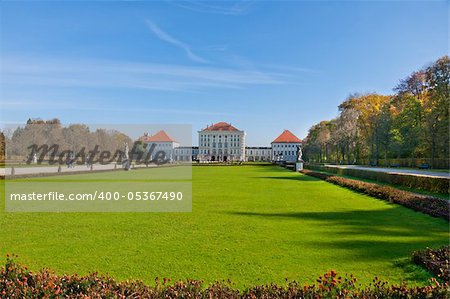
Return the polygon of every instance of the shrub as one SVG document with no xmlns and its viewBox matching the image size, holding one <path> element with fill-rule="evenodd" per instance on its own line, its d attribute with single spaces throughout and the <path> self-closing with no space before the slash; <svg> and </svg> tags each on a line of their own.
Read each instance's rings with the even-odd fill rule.
<svg viewBox="0 0 450 299">
<path fill-rule="evenodd" d="M 304 168 L 301 172 L 307 175 L 315 177 L 323 180 L 327 180 L 329 178 L 333 176 L 334 175 L 322 172 L 317 172 L 305 169 Z"/>
<path fill-rule="evenodd" d="M 437 249 L 428 249 L 414 252 L 412 256 L 413 262 L 426 268 L 430 272 L 435 275 L 448 282 L 450 281 L 450 245 Z"/>
<path fill-rule="evenodd" d="M 346 169 L 333 167 L 329 167 L 321 165 L 314 165 L 308 164 L 304 166 L 310 170 L 323 171 L 341 175 L 345 175 L 355 177 L 372 180 L 385 183 L 402 186 L 414 189 L 417 189 L 430 192 L 446 194 L 449 192 L 449 187 L 450 179 L 446 178 L 441 178 L 422 176 L 418 176 L 395 173 L 390 173 L 367 170 L 355 169 L 348 168 Z"/>
<path fill-rule="evenodd" d="M 317 279 L 317 283 L 310 285 L 301 285 L 295 281 L 283 286 L 272 284 L 262 285 L 250 287 L 243 290 L 236 289 L 230 282 L 217 282 L 204 287 L 201 281 L 190 280 L 171 283 L 169 279 L 156 280 L 154 285 L 150 286 L 138 281 L 132 281 L 118 282 L 107 276 L 102 276 L 95 273 L 84 276 L 70 275 L 57 275 L 47 270 L 42 270 L 35 273 L 22 266 L 15 263 L 8 258 L 5 266 L 0 269 L 0 298 L 7 298 L 339 298 L 447 298 L 450 294 L 450 285 L 446 283 L 441 283 L 432 278 L 427 286 L 420 286 L 410 287 L 404 284 L 398 285 L 392 285 L 375 278 L 371 284 L 364 287 L 356 283 L 356 279 L 352 275 L 343 277 L 339 276 L 335 271 L 331 271 Z"/>
<path fill-rule="evenodd" d="M 340 177 L 325 173 L 311 171 L 309 170 L 303 170 L 303 173 L 312 176 L 325 180 L 328 182 L 359 192 L 384 200 L 405 206 L 416 211 L 419 211 L 435 217 L 439 217 L 450 221 L 449 201 L 442 199 L 429 196 L 421 195 L 405 191 L 386 186 Z"/>
</svg>

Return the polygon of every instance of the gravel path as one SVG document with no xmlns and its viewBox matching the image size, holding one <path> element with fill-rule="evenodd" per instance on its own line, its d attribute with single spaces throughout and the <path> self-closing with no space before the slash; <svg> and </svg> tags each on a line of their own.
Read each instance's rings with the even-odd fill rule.
<svg viewBox="0 0 450 299">
<path fill-rule="evenodd" d="M 325 165 L 328 167 L 332 167 L 344 169 L 355 169 L 373 171 L 380 172 L 384 172 L 392 174 L 404 174 L 418 176 L 432 177 L 441 178 L 450 178 L 450 173 L 446 172 L 439 172 L 426 170 L 412 169 L 399 169 L 391 168 L 375 167 L 371 167 L 351 165 Z"/>
</svg>

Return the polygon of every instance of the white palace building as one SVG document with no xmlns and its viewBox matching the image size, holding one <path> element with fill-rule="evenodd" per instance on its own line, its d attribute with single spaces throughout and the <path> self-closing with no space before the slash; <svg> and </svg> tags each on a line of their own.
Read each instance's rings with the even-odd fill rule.
<svg viewBox="0 0 450 299">
<path fill-rule="evenodd" d="M 209 126 L 198 132 L 199 136 L 199 154 L 198 159 L 201 161 L 217 161 L 221 162 L 232 161 L 246 161 L 245 138 L 246 135 L 244 131 L 239 130 L 230 124 L 224 122 L 220 122 Z"/>
<path fill-rule="evenodd" d="M 209 126 L 198 132 L 198 147 L 194 146 L 192 147 L 180 146 L 178 142 L 172 138 L 164 131 L 160 131 L 153 135 L 144 134 L 139 140 L 148 144 L 156 144 L 155 149 L 165 151 L 173 162 L 187 162 L 191 161 L 208 162 L 254 161 L 281 162 L 292 162 L 296 161 L 297 147 L 302 145 L 302 141 L 288 130 L 284 130 L 277 138 L 273 140 L 270 147 L 246 147 L 245 142 L 246 133 L 242 130 L 240 130 L 228 123 L 224 122 L 220 122 Z"/>
</svg>

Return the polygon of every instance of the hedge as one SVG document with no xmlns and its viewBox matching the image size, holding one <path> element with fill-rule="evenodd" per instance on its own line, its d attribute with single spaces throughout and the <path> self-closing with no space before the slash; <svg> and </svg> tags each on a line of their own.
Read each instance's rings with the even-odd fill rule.
<svg viewBox="0 0 450 299">
<path fill-rule="evenodd" d="M 414 252 L 412 258 L 413 262 L 424 267 L 431 273 L 437 276 L 445 281 L 450 281 L 450 245 L 437 249 L 432 249 L 428 248 L 424 250 Z"/>
<path fill-rule="evenodd" d="M 430 192 L 446 194 L 449 193 L 450 179 L 446 178 L 442 178 L 410 175 L 389 173 L 367 170 L 331 167 L 320 165 L 305 164 L 306 169 L 328 172 L 341 175 L 345 175 L 355 177 L 372 180 L 380 182 L 387 183 Z"/>
<path fill-rule="evenodd" d="M 204 286 L 203 282 L 192 280 L 173 282 L 167 279 L 156 280 L 154 285 L 147 285 L 140 281 L 129 281 L 119 282 L 110 277 L 93 273 L 85 276 L 71 275 L 57 275 L 48 270 L 32 272 L 8 258 L 5 266 L 0 269 L 0 298 L 7 298 L 234 298 L 342 298 L 448 298 L 450 294 L 450 286 L 448 282 L 441 283 L 434 278 L 425 286 L 392 285 L 375 277 L 370 285 L 362 287 L 352 275 L 341 277 L 335 271 L 331 271 L 318 278 L 315 284 L 307 285 L 302 285 L 294 281 L 282 286 L 275 284 L 260 285 L 246 288 L 242 290 L 236 288 L 229 282 L 218 282 Z"/>
<path fill-rule="evenodd" d="M 392 187 L 386 186 L 335 176 L 331 174 L 323 173 L 304 169 L 302 172 L 305 174 L 316 177 L 331 183 L 359 192 L 369 195 L 373 197 L 395 203 L 432 216 L 442 218 L 448 221 L 450 220 L 449 201 L 442 199 L 430 196 L 421 195 L 397 189 Z"/>
<path fill-rule="evenodd" d="M 221 162 L 203 163 L 192 162 L 191 166 L 195 167 L 196 166 L 272 166 L 272 164 L 268 162 L 237 162 L 233 161 L 235 162 Z"/>
</svg>

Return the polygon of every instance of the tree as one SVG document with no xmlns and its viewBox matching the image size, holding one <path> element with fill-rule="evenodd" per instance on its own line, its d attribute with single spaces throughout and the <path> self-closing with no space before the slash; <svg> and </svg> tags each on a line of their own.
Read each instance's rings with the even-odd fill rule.
<svg viewBox="0 0 450 299">
<path fill-rule="evenodd" d="M 420 100 L 422 97 L 427 87 L 427 79 L 426 81 L 427 75 L 424 70 L 420 70 L 414 72 L 406 78 L 401 80 L 399 84 L 393 90 L 399 95 L 410 94 Z"/>
<path fill-rule="evenodd" d="M 320 162 L 323 156 L 332 158 L 337 162 L 345 160 L 349 163 L 368 159 L 378 165 L 382 155 L 386 166 L 389 158 L 406 158 L 415 163 L 416 158 L 424 159 L 429 157 L 432 167 L 438 166 L 435 160 L 439 159 L 439 167 L 449 167 L 449 145 L 450 71 L 450 60 L 449 56 L 443 56 L 427 67 L 413 72 L 399 83 L 394 89 L 396 93 L 392 96 L 373 93 L 365 94 L 352 94 L 338 106 L 340 115 L 334 120 L 321 122 L 311 128 L 306 139 L 305 148 L 308 157 L 317 157 Z M 327 154 L 329 147 L 333 148 L 331 156 Z M 322 154 L 325 145 L 325 155 Z M 415 165 L 408 163 L 403 163 L 407 165 Z"/>
<path fill-rule="evenodd" d="M 94 150 L 98 144 L 98 151 L 110 151 L 112 155 L 119 149 L 123 148 L 126 141 L 131 145 L 132 141 L 130 137 L 118 131 L 114 130 L 97 129 L 95 132 L 91 132 L 88 126 L 81 124 L 72 124 L 64 128 L 58 119 L 54 119 L 47 121 L 39 120 L 35 121 L 30 119 L 24 127 L 17 127 L 11 135 L 11 142 L 7 143 L 8 149 L 8 154 L 18 156 L 22 159 L 29 158 L 30 153 L 29 146 L 36 144 L 39 147 L 43 145 L 53 146 L 55 144 L 59 146 L 59 151 L 54 154 L 59 155 L 64 151 L 72 151 L 76 154 L 83 155 L 83 147 L 84 149 L 84 155 L 88 155 L 88 151 Z M 53 155 L 53 150 L 48 153 Z"/>
<path fill-rule="evenodd" d="M 3 161 L 4 161 L 5 157 L 5 153 L 6 145 L 5 136 L 3 132 L 4 131 L 0 131 L 0 160 Z"/>
<path fill-rule="evenodd" d="M 425 72 L 427 76 L 427 97 L 423 104 L 424 106 L 424 112 L 425 126 L 429 134 L 427 134 L 428 138 L 431 158 L 431 160 L 434 167 L 435 158 L 439 156 L 448 157 L 449 135 L 449 118 L 450 96 L 450 59 L 448 56 L 444 56 L 428 67 Z"/>
<path fill-rule="evenodd" d="M 380 112 L 378 119 L 375 130 L 376 137 L 379 142 L 377 144 L 381 145 L 384 155 L 385 166 L 389 163 L 387 161 L 389 153 L 391 149 L 391 143 L 393 136 L 392 126 L 393 124 L 393 119 L 391 109 L 391 103 L 389 102 L 383 105 Z"/>
<path fill-rule="evenodd" d="M 330 122 L 324 121 L 322 121 L 319 125 L 316 141 L 319 147 L 320 157 L 321 162 L 326 162 L 328 158 L 328 146 L 330 142 L 331 138 L 330 126 Z"/>
<path fill-rule="evenodd" d="M 348 110 L 352 110 L 356 111 L 355 117 L 357 117 L 357 125 L 358 137 L 362 140 L 360 152 L 367 152 L 363 155 L 368 157 L 378 165 L 380 142 L 375 130 L 380 115 L 381 107 L 388 102 L 392 98 L 389 96 L 376 94 L 375 92 L 370 94 L 358 95 L 352 95 L 338 107 L 341 113 L 344 113 Z"/>
<path fill-rule="evenodd" d="M 340 149 L 342 157 L 342 161 L 348 160 L 347 161 L 348 164 L 353 163 L 356 161 L 358 154 L 356 150 L 357 148 L 358 124 L 358 120 L 360 115 L 359 111 L 349 107 L 342 110 L 340 116 L 336 119 L 335 124 L 335 128 L 333 136 L 336 144 Z"/>
</svg>

